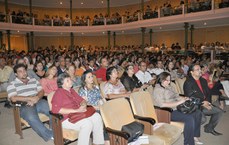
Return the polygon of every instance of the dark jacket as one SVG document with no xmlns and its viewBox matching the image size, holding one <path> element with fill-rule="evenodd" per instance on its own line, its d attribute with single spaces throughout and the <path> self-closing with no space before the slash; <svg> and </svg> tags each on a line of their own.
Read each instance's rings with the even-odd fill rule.
<svg viewBox="0 0 229 145">
<path fill-rule="evenodd" d="M 203 102 L 205 100 L 211 103 L 211 96 L 210 91 L 208 87 L 207 81 L 204 78 L 200 77 L 200 83 L 202 87 L 203 91 L 203 93 L 200 89 L 194 78 L 191 75 L 190 78 L 189 76 L 185 82 L 183 87 L 185 96 L 190 97 L 200 98 L 200 101 Z M 203 98 L 206 97 L 205 99 Z"/>
</svg>

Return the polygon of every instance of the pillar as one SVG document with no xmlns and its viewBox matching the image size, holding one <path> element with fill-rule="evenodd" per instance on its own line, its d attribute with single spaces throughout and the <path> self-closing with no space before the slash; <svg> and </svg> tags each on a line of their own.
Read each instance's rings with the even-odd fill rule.
<svg viewBox="0 0 229 145">
<path fill-rule="evenodd" d="M 72 21 L 72 0 L 70 0 L 70 18 Z"/>
<path fill-rule="evenodd" d="M 5 10 L 6 18 L 6 22 L 10 22 L 9 17 L 8 4 L 8 0 L 5 0 Z"/>
<path fill-rule="evenodd" d="M 152 36 L 153 30 L 151 28 L 149 32 L 150 40 L 150 46 L 152 46 Z"/>
<path fill-rule="evenodd" d="M 145 27 L 141 27 L 142 39 L 141 48 L 143 53 L 144 53 L 144 49 L 145 41 L 145 32 L 146 28 Z"/>
<path fill-rule="evenodd" d="M 144 0 L 141 0 L 141 13 L 143 17 L 144 14 Z"/>
<path fill-rule="evenodd" d="M 188 0 L 185 0 L 185 9 L 184 13 L 188 13 Z"/>
<path fill-rule="evenodd" d="M 115 48 L 116 44 L 116 32 L 113 32 L 113 45 Z"/>
<path fill-rule="evenodd" d="M 7 32 L 8 45 L 8 51 L 12 50 L 11 49 L 10 34 L 11 34 L 10 31 L 11 30 L 6 30 Z"/>
<path fill-rule="evenodd" d="M 31 34 L 27 33 L 26 32 L 27 44 L 28 51 L 30 51 L 31 47 L 30 49 L 30 35 Z"/>
<path fill-rule="evenodd" d="M 69 46 L 71 46 L 70 49 L 73 50 L 74 44 L 74 35 L 72 31 L 70 34 L 71 45 Z"/>
<path fill-rule="evenodd" d="M 107 31 L 108 37 L 108 48 L 110 52 L 111 46 L 110 41 L 111 31 Z"/>
<path fill-rule="evenodd" d="M 185 36 L 184 47 L 186 51 L 188 47 L 188 33 L 189 23 L 185 22 L 184 24 L 185 32 Z"/>
<path fill-rule="evenodd" d="M 29 0 L 29 4 L 30 16 L 30 20 L 31 24 L 33 23 L 32 20 L 33 22 L 32 17 L 33 19 L 32 12 L 32 0 Z"/>
<path fill-rule="evenodd" d="M 110 0 L 107 0 L 107 12 L 109 18 L 110 16 Z"/>
<path fill-rule="evenodd" d="M 190 47 L 193 47 L 193 37 L 194 25 L 191 25 L 190 30 L 190 38 L 191 36 L 190 41 Z"/>
<path fill-rule="evenodd" d="M 0 50 L 2 48 L 3 42 L 3 34 L 1 30 L 0 32 Z"/>
<path fill-rule="evenodd" d="M 30 50 L 33 51 L 34 51 L 34 32 L 30 32 Z"/>
</svg>

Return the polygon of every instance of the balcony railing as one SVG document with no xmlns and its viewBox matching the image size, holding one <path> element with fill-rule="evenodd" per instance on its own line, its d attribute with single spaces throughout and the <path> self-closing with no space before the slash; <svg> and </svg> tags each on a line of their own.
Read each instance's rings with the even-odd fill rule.
<svg viewBox="0 0 229 145">
<path fill-rule="evenodd" d="M 100 17 L 93 18 L 93 20 L 87 19 L 89 18 L 80 19 L 60 18 L 62 17 L 49 18 L 47 15 L 44 19 L 40 19 L 33 17 L 25 16 L 7 15 L 3 13 L 0 13 L 0 22 L 10 23 L 23 24 L 31 25 L 52 26 L 86 26 L 107 25 L 119 24 L 130 23 L 135 21 L 139 21 L 147 19 L 156 19 L 170 16 L 181 15 L 185 15 L 189 13 L 194 13 L 204 11 L 212 11 L 212 10 L 224 8 L 229 7 L 229 2 L 224 2 L 218 3 L 214 1 L 216 0 L 206 0 L 206 1 L 195 3 L 189 3 L 188 5 L 184 5 L 184 4 L 178 6 L 172 7 L 163 7 L 153 10 L 149 10 L 151 9 L 146 10 L 144 14 L 140 12 L 136 13 L 136 11 L 133 15 L 125 16 L 113 16 L 109 18 L 107 16 L 106 18 Z"/>
</svg>

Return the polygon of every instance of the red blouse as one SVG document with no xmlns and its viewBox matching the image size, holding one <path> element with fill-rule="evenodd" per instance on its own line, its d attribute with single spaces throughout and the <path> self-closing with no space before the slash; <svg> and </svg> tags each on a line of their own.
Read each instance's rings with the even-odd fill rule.
<svg viewBox="0 0 229 145">
<path fill-rule="evenodd" d="M 74 89 L 70 89 L 70 91 L 68 91 L 62 88 L 58 88 L 53 97 L 51 102 L 52 104 L 52 109 L 51 109 L 53 113 L 59 113 L 59 112 L 61 108 L 72 109 L 78 109 L 80 107 L 80 103 L 85 100 L 77 94 Z M 63 114 L 63 118 L 64 117 L 62 121 L 66 120 L 68 118 L 68 114 Z"/>
</svg>

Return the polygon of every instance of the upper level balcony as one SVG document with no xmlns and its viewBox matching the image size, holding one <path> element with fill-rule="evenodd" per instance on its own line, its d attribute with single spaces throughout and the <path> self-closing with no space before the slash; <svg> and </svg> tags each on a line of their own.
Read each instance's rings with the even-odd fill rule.
<svg viewBox="0 0 229 145">
<path fill-rule="evenodd" d="M 80 20 L 69 19 L 51 18 L 47 17 L 41 20 L 34 17 L 19 17 L 12 15 L 0 14 L 0 30 L 11 30 L 20 31 L 47 32 L 63 32 L 86 33 L 91 33 L 109 31 L 132 30 L 142 27 L 152 28 L 164 26 L 170 26 L 182 24 L 182 26 L 184 22 L 188 22 L 194 24 L 207 22 L 211 22 L 212 26 L 216 26 L 229 25 L 229 3 L 216 3 L 215 0 L 198 3 L 198 6 L 194 6 L 190 4 L 186 5 L 183 4 L 179 6 L 168 8 L 160 8 L 153 10 L 146 10 L 143 15 L 140 11 L 131 16 L 125 16 L 115 17 L 95 18 L 92 20 L 88 19 Z M 179 28 L 182 29 L 182 27 Z"/>
</svg>

